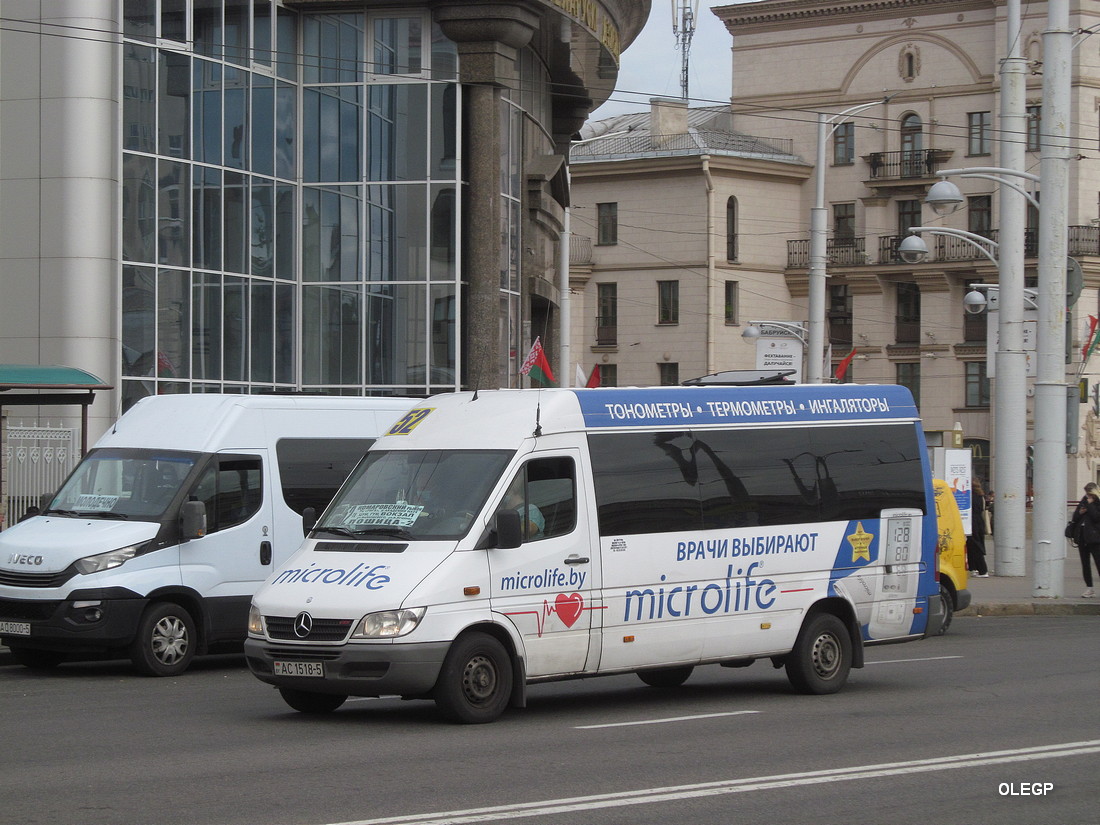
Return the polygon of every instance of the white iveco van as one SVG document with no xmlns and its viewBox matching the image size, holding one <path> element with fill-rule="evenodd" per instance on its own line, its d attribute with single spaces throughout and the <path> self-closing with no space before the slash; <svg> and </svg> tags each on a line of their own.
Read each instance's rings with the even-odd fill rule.
<svg viewBox="0 0 1100 825">
<path fill-rule="evenodd" d="M 244 639 L 249 602 L 256 587 L 301 544 L 306 508 L 322 511 L 341 483 L 376 438 L 415 402 L 409 399 L 222 395 L 162 395 L 143 399 L 117 421 L 80 463 L 42 514 L 0 532 L 0 637 L 18 661 L 32 668 L 53 667 L 72 654 L 117 653 L 128 655 L 139 670 L 150 675 L 175 675 L 185 670 L 195 654 Z"/>
<path fill-rule="evenodd" d="M 938 631 L 944 612 L 935 576 L 937 528 L 927 454 L 916 408 L 907 390 L 898 386 L 779 385 L 755 387 L 669 387 L 638 389 L 506 390 L 436 396 L 411 409 L 372 446 L 295 555 L 256 592 L 249 618 L 246 660 L 256 677 L 278 687 L 286 703 L 303 712 L 334 711 L 349 695 L 433 698 L 445 715 L 462 722 L 491 722 L 510 704 L 521 706 L 532 682 L 631 672 L 651 686 L 677 687 L 702 663 L 738 668 L 768 658 L 804 693 L 832 693 L 843 687 L 851 667 L 862 667 L 864 645 L 914 640 Z"/>
</svg>

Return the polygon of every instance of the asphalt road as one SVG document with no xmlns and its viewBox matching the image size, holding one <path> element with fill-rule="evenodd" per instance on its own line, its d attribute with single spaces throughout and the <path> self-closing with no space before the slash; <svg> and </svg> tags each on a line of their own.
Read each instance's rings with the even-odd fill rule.
<svg viewBox="0 0 1100 825">
<path fill-rule="evenodd" d="M 358 822 L 398 825 L 489 822 L 606 825 L 754 825 L 758 823 L 997 823 L 1100 823 L 1100 713 L 1100 618 L 1085 617 L 959 618 L 946 637 L 868 650 L 868 665 L 835 697 L 794 695 L 783 673 L 760 661 L 747 669 L 700 668 L 682 688 L 666 691 L 646 687 L 633 675 L 532 687 L 529 706 L 487 726 L 455 726 L 439 721 L 430 703 L 353 699 L 330 717 L 308 717 L 289 710 L 275 691 L 252 678 L 237 655 L 207 658 L 177 680 L 135 676 L 125 662 L 68 664 L 47 675 L 0 666 L 0 822 L 7 824 L 312 825 Z"/>
</svg>

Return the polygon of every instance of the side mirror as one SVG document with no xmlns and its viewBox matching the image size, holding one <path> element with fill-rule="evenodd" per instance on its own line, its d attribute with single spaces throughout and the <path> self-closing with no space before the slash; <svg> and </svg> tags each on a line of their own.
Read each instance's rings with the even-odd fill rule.
<svg viewBox="0 0 1100 825">
<path fill-rule="evenodd" d="M 207 531 L 207 515 L 205 505 L 202 501 L 190 500 L 183 503 L 180 513 L 180 531 L 182 540 L 189 540 L 205 536 Z"/>
<path fill-rule="evenodd" d="M 520 547 L 522 543 L 522 531 L 520 514 L 514 510 L 505 510 L 498 513 L 495 518 L 496 526 L 497 542 L 496 546 L 500 549 L 512 549 Z"/>
<path fill-rule="evenodd" d="M 303 524 L 303 535 L 308 535 L 310 531 L 314 528 L 318 520 L 317 515 L 316 508 L 311 506 L 304 509 L 302 518 Z"/>
</svg>

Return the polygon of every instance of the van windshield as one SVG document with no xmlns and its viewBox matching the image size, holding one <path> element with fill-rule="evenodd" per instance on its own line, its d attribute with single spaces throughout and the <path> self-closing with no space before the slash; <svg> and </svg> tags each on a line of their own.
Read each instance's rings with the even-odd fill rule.
<svg viewBox="0 0 1100 825">
<path fill-rule="evenodd" d="M 344 484 L 315 528 L 315 532 L 360 536 L 388 536 L 407 539 L 456 539 L 465 535 L 512 456 L 513 451 L 474 451 L 452 450 L 396 451 L 370 451 Z"/>
<path fill-rule="evenodd" d="M 89 453 L 78 466 L 52 501 L 44 515 L 159 521 L 195 465 L 201 454 L 159 450 L 104 448 Z"/>
</svg>

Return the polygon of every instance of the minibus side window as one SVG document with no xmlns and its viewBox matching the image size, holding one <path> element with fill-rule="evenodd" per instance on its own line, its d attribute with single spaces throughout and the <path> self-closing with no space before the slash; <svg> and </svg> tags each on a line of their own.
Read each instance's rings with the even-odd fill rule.
<svg viewBox="0 0 1100 825">
<path fill-rule="evenodd" d="M 369 438 L 284 438 L 277 442 L 276 449 L 283 499 L 288 506 L 301 516 L 307 507 L 313 507 L 318 514 L 322 513 L 334 496 L 337 490 L 368 450 L 375 439 Z"/>
<path fill-rule="evenodd" d="M 524 542 L 535 541 L 571 533 L 576 525 L 575 469 L 573 460 L 567 457 L 553 457 L 533 460 L 524 465 L 513 479 L 499 510 L 513 509 L 520 513 Z"/>
<path fill-rule="evenodd" d="M 262 483 L 261 460 L 257 457 L 219 458 L 205 470 L 191 495 L 205 504 L 207 513 L 207 532 L 212 533 L 244 522 L 259 510 L 262 500 Z"/>
</svg>

